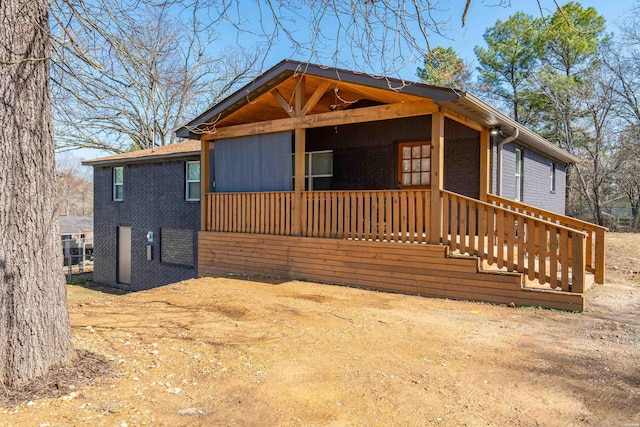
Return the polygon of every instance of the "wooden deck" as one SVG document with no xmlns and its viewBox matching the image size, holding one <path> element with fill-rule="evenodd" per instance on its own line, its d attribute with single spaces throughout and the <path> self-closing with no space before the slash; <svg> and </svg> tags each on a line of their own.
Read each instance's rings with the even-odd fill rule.
<svg viewBox="0 0 640 427">
<path fill-rule="evenodd" d="M 515 272 L 481 271 L 478 257 L 449 255 L 449 247 L 422 243 L 404 243 L 356 240 L 352 239 L 321 239 L 310 237 L 288 236 L 230 232 L 210 232 L 204 231 L 199 233 L 199 246 L 198 275 L 203 276 L 222 276 L 230 273 L 271 275 L 319 282 L 435 297 L 484 301 L 507 304 L 538 306 L 581 312 L 584 308 L 584 294 L 552 290 L 531 289 L 523 287 L 524 279 L 523 274 Z"/>
<path fill-rule="evenodd" d="M 534 209 L 521 204 L 513 206 L 491 195 L 492 204 L 443 190 L 437 193 L 427 189 L 414 190 L 281 192 L 245 193 L 208 193 L 204 200 L 205 209 L 199 243 L 199 275 L 234 273 L 263 274 L 433 296 L 541 306 L 579 311 L 584 308 L 583 292 L 591 282 L 602 283 L 604 276 L 604 230 L 563 216 Z"/>
</svg>

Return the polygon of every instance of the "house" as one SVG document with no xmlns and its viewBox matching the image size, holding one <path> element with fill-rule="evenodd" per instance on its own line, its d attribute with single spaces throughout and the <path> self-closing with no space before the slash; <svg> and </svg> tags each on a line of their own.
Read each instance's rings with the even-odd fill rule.
<svg viewBox="0 0 640 427">
<path fill-rule="evenodd" d="M 284 60 L 177 131 L 179 137 L 201 140 L 201 223 L 198 238 L 198 276 L 212 276 L 232 273 L 277 275 L 292 278 L 424 295 L 582 310 L 584 306 L 584 290 L 591 276 L 600 284 L 604 279 L 604 228 L 563 216 L 566 167 L 577 159 L 469 93 L 305 63 Z"/>
<path fill-rule="evenodd" d="M 64 256 L 64 266 L 77 265 L 84 266 L 84 261 L 88 261 L 92 257 L 93 249 L 93 216 L 71 216 L 63 215 L 59 217 L 62 248 Z"/>
<path fill-rule="evenodd" d="M 614 198 L 603 203 L 604 208 L 605 218 L 610 224 L 611 228 L 616 231 L 633 231 L 633 207 L 631 202 L 631 198 L 627 195 Z"/>
<path fill-rule="evenodd" d="M 197 244 L 196 235 L 200 225 L 200 141 L 188 141 L 175 144 L 84 161 L 82 165 L 91 165 L 94 169 L 94 217 L 95 223 L 94 282 L 106 285 L 132 290 L 141 290 L 196 277 Z"/>
</svg>

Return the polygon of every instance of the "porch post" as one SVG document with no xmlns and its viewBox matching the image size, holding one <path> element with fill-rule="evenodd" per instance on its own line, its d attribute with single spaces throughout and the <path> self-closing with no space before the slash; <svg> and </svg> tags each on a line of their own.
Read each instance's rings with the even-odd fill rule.
<svg viewBox="0 0 640 427">
<path fill-rule="evenodd" d="M 295 128 L 295 136 L 294 185 L 294 200 L 292 216 L 293 222 L 293 235 L 302 235 L 302 193 L 305 188 L 305 179 L 304 175 L 305 169 L 305 142 L 306 130 L 303 128 Z"/>
<path fill-rule="evenodd" d="M 442 232 L 442 217 L 441 192 L 443 189 L 444 148 L 444 114 L 440 111 L 432 113 L 431 134 L 431 142 L 432 146 L 431 161 L 431 215 L 430 242 L 434 244 L 441 244 Z"/>
<path fill-rule="evenodd" d="M 490 132 L 486 129 L 480 132 L 480 186 L 479 197 L 481 201 L 486 202 L 490 187 L 490 175 L 491 177 L 490 168 Z"/>
<path fill-rule="evenodd" d="M 210 191 L 209 185 L 210 153 L 210 141 L 206 140 L 201 141 L 200 168 L 200 209 L 201 223 L 200 227 L 201 231 L 208 231 L 209 225 L 207 222 L 207 218 L 209 218 L 209 208 L 206 194 Z"/>
<path fill-rule="evenodd" d="M 293 235 L 302 235 L 302 193 L 305 189 L 305 145 L 306 129 L 298 127 L 296 127 L 294 133 L 295 142 L 294 165 L 294 199 L 292 216 L 293 222 Z M 305 101 L 304 99 L 305 81 L 304 76 L 300 76 L 295 91 L 295 116 L 301 116 Z"/>
</svg>

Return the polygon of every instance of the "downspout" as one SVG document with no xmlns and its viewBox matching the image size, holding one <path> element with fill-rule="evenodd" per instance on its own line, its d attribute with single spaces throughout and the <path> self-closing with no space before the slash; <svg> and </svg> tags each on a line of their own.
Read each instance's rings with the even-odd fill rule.
<svg viewBox="0 0 640 427">
<path fill-rule="evenodd" d="M 519 135 L 519 129 L 514 127 L 514 133 L 510 136 L 500 141 L 497 146 L 498 156 L 497 172 L 498 176 L 498 196 L 502 197 L 503 181 L 502 167 L 503 163 L 503 155 L 502 151 L 504 145 L 517 139 Z"/>
</svg>

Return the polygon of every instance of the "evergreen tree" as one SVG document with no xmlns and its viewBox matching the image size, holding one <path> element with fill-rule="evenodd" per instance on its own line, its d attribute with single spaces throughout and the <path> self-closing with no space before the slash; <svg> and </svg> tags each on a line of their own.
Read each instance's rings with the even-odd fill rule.
<svg viewBox="0 0 640 427">
<path fill-rule="evenodd" d="M 539 62 L 536 48 L 539 38 L 539 30 L 540 22 L 531 16 L 524 13 L 518 12 L 505 21 L 498 20 L 493 27 L 488 28 L 485 32 L 483 37 L 487 45 L 487 49 L 477 45 L 474 49 L 479 62 L 480 81 L 483 87 L 501 97 L 510 107 L 512 119 L 523 122 L 521 114 L 523 97 L 522 91 L 528 87 L 530 73 L 535 72 Z"/>
<path fill-rule="evenodd" d="M 417 68 L 417 74 L 422 83 L 438 86 L 460 89 L 464 89 L 468 86 L 471 74 L 469 68 L 451 47 L 447 48 L 438 46 L 431 50 L 429 54 L 425 56 L 424 64 L 424 68 Z"/>
</svg>

